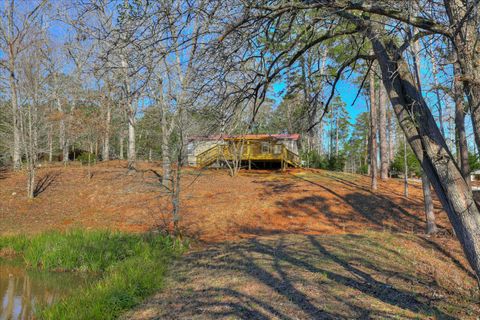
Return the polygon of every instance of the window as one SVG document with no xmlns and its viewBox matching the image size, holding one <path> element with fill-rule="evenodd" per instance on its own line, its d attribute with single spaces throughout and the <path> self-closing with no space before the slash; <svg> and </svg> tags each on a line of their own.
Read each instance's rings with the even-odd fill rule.
<svg viewBox="0 0 480 320">
<path fill-rule="evenodd" d="M 281 154 L 282 148 L 282 144 L 277 144 L 275 145 L 274 146 L 273 153 L 276 155 Z"/>
<path fill-rule="evenodd" d="M 192 154 L 194 153 L 195 145 L 193 143 L 189 143 L 187 146 L 187 154 Z"/>
<path fill-rule="evenodd" d="M 261 152 L 265 154 L 266 153 L 270 153 L 270 144 L 267 142 L 263 142 L 261 145 Z"/>
</svg>

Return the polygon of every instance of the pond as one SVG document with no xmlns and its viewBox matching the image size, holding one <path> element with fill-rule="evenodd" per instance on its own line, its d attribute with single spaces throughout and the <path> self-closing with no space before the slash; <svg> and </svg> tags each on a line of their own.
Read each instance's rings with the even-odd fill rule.
<svg viewBox="0 0 480 320">
<path fill-rule="evenodd" d="M 92 276 L 75 273 L 38 271 L 34 270 L 26 270 L 21 263 L 12 263 L 12 261 L 5 261 L 0 258 L 0 320 L 32 319 L 36 308 L 42 305 L 48 305 L 53 303 L 84 286 L 91 282 L 93 278 Z"/>
</svg>

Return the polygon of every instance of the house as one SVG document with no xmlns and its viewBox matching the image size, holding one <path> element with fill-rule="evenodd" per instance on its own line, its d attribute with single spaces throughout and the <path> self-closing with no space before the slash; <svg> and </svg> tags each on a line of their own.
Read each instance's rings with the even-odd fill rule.
<svg viewBox="0 0 480 320">
<path fill-rule="evenodd" d="M 480 181 L 480 170 L 474 170 L 476 171 L 472 171 L 470 174 L 471 181 Z"/>
<path fill-rule="evenodd" d="M 236 162 L 249 168 L 257 168 L 274 167 L 285 168 L 289 166 L 294 167 L 300 167 L 297 143 L 300 137 L 300 134 L 247 134 L 243 135 L 221 135 L 202 137 L 194 137 L 190 139 L 187 148 L 188 165 L 203 168 L 209 166 L 219 166 L 227 161 L 232 162 Z"/>
</svg>

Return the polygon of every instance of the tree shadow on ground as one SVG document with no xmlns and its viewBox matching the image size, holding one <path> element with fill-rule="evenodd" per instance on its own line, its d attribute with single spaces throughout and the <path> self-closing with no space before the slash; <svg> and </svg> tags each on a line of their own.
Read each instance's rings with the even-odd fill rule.
<svg viewBox="0 0 480 320">
<path fill-rule="evenodd" d="M 476 277 L 472 270 L 466 267 L 461 261 L 456 258 L 452 252 L 450 252 L 445 248 L 441 245 L 432 239 L 430 239 L 427 237 L 420 237 L 421 241 L 419 241 L 421 245 L 425 248 L 429 249 L 433 249 L 437 251 L 443 255 L 444 257 L 450 261 L 457 267 L 463 271 L 472 279 L 476 279 Z"/>
<path fill-rule="evenodd" d="M 406 211 L 395 206 L 391 206 L 374 196 L 357 192 L 353 192 L 345 195 L 341 195 L 328 187 L 319 186 L 347 204 L 352 209 L 347 212 L 342 213 L 341 215 L 336 212 L 336 205 L 329 199 L 320 195 L 316 195 L 297 198 L 293 200 L 284 200 L 276 202 L 280 214 L 284 216 L 297 217 L 301 215 L 306 215 L 317 218 L 323 218 L 325 224 L 333 226 L 340 231 L 356 223 L 367 223 L 371 229 L 378 230 L 388 229 L 395 232 L 406 231 L 416 231 L 424 229 L 424 221 Z"/>
<path fill-rule="evenodd" d="M 0 167 L 0 180 L 6 179 L 7 177 L 8 171 L 7 167 Z"/>
<path fill-rule="evenodd" d="M 391 204 L 400 207 L 399 205 L 387 197 L 378 193 L 372 191 L 370 187 L 365 187 L 365 186 L 350 180 L 345 179 L 338 176 L 328 175 L 328 177 L 335 181 L 357 190 L 359 189 L 363 191 L 367 192 L 387 201 Z M 408 198 L 403 194 L 396 193 L 391 190 L 388 191 L 393 193 L 392 194 L 403 198 L 409 204 L 423 205 L 423 197 L 420 200 L 412 198 L 413 197 Z M 409 185 L 409 188 L 421 188 L 415 185 Z M 432 193 L 433 196 L 436 196 L 436 193 Z"/>
<path fill-rule="evenodd" d="M 280 194 L 292 192 L 294 187 L 295 187 L 295 183 L 282 180 L 267 181 L 263 180 L 255 180 L 252 182 L 260 184 L 264 189 L 263 194 L 268 197 Z"/>
<path fill-rule="evenodd" d="M 34 194 L 34 198 L 38 196 L 54 183 L 58 176 L 60 176 L 60 172 L 47 172 L 43 177 L 39 179 L 35 186 L 33 194 Z"/>
<path fill-rule="evenodd" d="M 355 220 L 359 218 L 363 219 L 378 230 L 386 228 L 396 232 L 403 231 L 423 231 L 425 228 L 425 223 L 423 218 L 411 213 L 384 195 L 380 194 L 374 193 L 350 181 L 335 177 L 330 177 L 334 180 L 349 187 L 357 189 L 357 187 L 365 192 L 352 191 L 346 194 L 342 194 L 329 187 L 302 177 L 295 176 L 295 177 L 315 186 L 328 193 L 345 203 L 352 208 L 351 214 L 341 217 L 333 211 L 333 205 L 329 204 L 328 199 L 323 196 L 317 195 L 300 198 L 290 201 L 283 201 L 277 202 L 277 206 L 284 208 L 283 214 L 290 215 L 295 214 L 295 211 L 299 209 L 304 213 L 315 216 L 325 216 L 331 224 L 338 227 L 344 225 L 348 218 Z M 308 204 L 308 209 L 305 208 L 305 204 Z M 341 224 L 337 223 L 341 218 Z M 443 230 L 442 226 L 438 227 Z"/>
<path fill-rule="evenodd" d="M 258 195 L 260 199 L 266 199 L 274 205 L 265 208 L 267 218 L 263 219 L 261 209 L 258 213 L 258 220 L 252 219 L 239 220 L 232 219 L 229 231 L 233 237 L 242 238 L 256 236 L 267 236 L 274 235 L 288 231 L 293 234 L 315 234 L 324 233 L 355 232 L 367 230 L 402 232 L 424 232 L 425 226 L 424 218 L 421 214 L 423 207 L 415 203 L 408 203 L 408 210 L 398 204 L 396 199 L 390 199 L 388 195 L 378 194 L 362 190 L 355 191 L 354 185 L 345 186 L 341 180 L 324 184 L 299 177 L 293 180 L 290 176 L 286 179 L 267 181 L 258 180 L 252 181 L 259 185 Z M 201 233 L 195 226 L 189 225 L 184 234 L 197 239 Z M 214 202 L 218 193 L 207 201 Z M 439 228 L 444 232 L 444 226 L 439 223 Z M 272 197 L 278 201 L 271 201 Z M 350 183 L 347 179 L 344 183 Z"/>
<path fill-rule="evenodd" d="M 259 319 L 308 319 L 391 318 L 401 314 L 404 318 L 425 317 L 435 316 L 444 319 L 454 318 L 438 309 L 426 296 L 409 286 L 410 277 L 397 277 L 395 283 L 384 280 L 392 277 L 392 270 L 387 266 L 377 266 L 371 269 L 359 256 L 362 247 L 356 245 L 363 239 L 350 239 L 349 245 L 344 247 L 325 238 L 312 236 L 285 236 L 279 235 L 273 240 L 262 240 L 254 239 L 231 245 L 219 245 L 203 251 L 189 254 L 173 268 L 176 278 L 163 293 L 159 295 L 143 309 L 157 310 L 151 318 L 174 319 L 216 319 L 220 318 Z M 338 251 L 351 249 L 355 252 L 350 259 L 348 252 Z M 336 246 L 335 251 L 327 248 Z"/>
</svg>

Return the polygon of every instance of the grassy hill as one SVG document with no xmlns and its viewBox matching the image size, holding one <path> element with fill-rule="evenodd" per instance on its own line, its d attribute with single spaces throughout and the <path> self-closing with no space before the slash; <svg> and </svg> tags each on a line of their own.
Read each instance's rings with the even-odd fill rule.
<svg viewBox="0 0 480 320">
<path fill-rule="evenodd" d="M 232 178 L 223 170 L 198 171 L 185 169 L 182 176 L 181 221 L 182 234 L 191 241 L 191 249 L 169 268 L 165 289 L 124 317 L 133 319 L 166 318 L 230 319 L 381 318 L 446 318 L 473 319 L 479 311 L 479 296 L 475 280 L 451 231 L 451 227 L 438 202 L 434 202 L 440 234 L 434 237 L 424 236 L 423 200 L 420 185 L 411 184 L 409 199 L 403 196 L 402 181 L 393 179 L 379 184 L 379 190 L 374 193 L 369 190 L 369 177 L 316 170 L 291 170 L 287 172 L 255 171 L 242 171 L 240 177 Z M 123 161 L 93 166 L 91 179 L 85 167 L 45 167 L 40 170 L 40 191 L 34 201 L 28 201 L 24 195 L 25 176 L 21 173 L 4 173 L 0 182 L 0 231 L 1 235 L 38 233 L 53 229 L 108 229 L 139 233 L 155 229 L 170 229 L 169 200 L 159 181 L 161 173 L 160 164 L 142 163 L 137 173 L 128 175 Z"/>
</svg>

